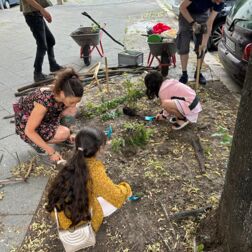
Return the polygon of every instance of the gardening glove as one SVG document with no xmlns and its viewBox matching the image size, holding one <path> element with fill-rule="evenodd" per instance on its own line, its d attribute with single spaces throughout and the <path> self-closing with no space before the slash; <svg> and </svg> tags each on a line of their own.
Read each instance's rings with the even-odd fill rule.
<svg viewBox="0 0 252 252">
<path fill-rule="evenodd" d="M 196 22 L 195 21 L 192 25 L 192 29 L 194 34 L 200 34 L 201 32 L 201 24 L 200 24 Z"/>
</svg>

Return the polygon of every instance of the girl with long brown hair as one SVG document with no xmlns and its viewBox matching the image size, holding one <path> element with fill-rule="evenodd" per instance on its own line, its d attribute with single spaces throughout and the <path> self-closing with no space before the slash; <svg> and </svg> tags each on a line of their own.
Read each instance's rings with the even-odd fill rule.
<svg viewBox="0 0 252 252">
<path fill-rule="evenodd" d="M 120 208 L 127 199 L 132 194 L 130 185 L 126 182 L 122 182 L 118 185 L 113 183 L 111 179 L 107 175 L 103 163 L 99 160 L 99 156 L 103 151 L 106 140 L 105 133 L 95 128 L 86 127 L 77 133 L 75 140 L 75 151 L 65 166 L 62 168 L 52 184 L 48 194 L 48 203 L 46 207 L 47 210 L 54 215 L 53 210 L 57 209 L 60 227 L 63 229 L 68 229 L 79 225 L 88 221 L 91 221 L 91 225 L 96 233 L 98 231 L 104 217 L 108 216 L 118 208 Z"/>
</svg>

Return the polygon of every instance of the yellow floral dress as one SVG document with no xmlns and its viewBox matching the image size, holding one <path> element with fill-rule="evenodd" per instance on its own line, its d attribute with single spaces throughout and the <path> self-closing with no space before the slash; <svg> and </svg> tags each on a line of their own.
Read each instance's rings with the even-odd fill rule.
<svg viewBox="0 0 252 252">
<path fill-rule="evenodd" d="M 126 200 L 132 193 L 130 185 L 126 182 L 122 182 L 118 185 L 114 184 L 112 180 L 107 176 L 103 163 L 93 157 L 94 158 L 88 158 L 86 159 L 89 170 L 90 177 L 92 181 L 92 185 L 89 194 L 89 199 L 90 209 L 92 209 L 92 215 L 91 224 L 95 232 L 98 231 L 103 221 L 103 211 L 101 206 L 96 197 L 101 197 L 103 198 L 117 208 L 120 208 Z M 70 219 L 65 216 L 64 211 L 58 213 L 59 224 L 61 228 L 66 230 L 70 227 L 72 223 Z M 50 214 L 54 217 L 54 213 Z"/>
</svg>

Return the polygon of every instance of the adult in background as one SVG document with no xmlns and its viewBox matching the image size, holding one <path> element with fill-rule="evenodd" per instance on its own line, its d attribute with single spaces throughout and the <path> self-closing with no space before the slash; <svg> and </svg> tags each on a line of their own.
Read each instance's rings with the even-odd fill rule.
<svg viewBox="0 0 252 252">
<path fill-rule="evenodd" d="M 183 0 L 180 6 L 179 23 L 179 28 L 177 36 L 177 49 L 180 56 L 182 69 L 182 75 L 179 80 L 179 81 L 185 84 L 188 82 L 187 66 L 189 57 L 190 42 L 193 37 L 195 44 L 195 51 L 197 55 L 203 55 L 207 47 L 208 40 L 211 33 L 212 29 L 213 22 L 218 13 L 223 9 L 224 5 L 223 0 Z M 205 77 L 200 73 L 199 83 L 205 86 L 206 82 Z M 195 70 L 194 78 L 196 78 L 196 72 Z M 202 60 L 203 63 L 203 57 Z"/>
<path fill-rule="evenodd" d="M 50 67 L 50 71 L 53 72 L 63 69 L 63 67 L 58 64 L 55 59 L 54 51 L 55 39 L 53 35 L 46 24 L 45 19 L 48 23 L 52 23 L 52 18 L 49 12 L 45 8 L 53 4 L 49 0 L 21 0 L 20 5 L 20 10 L 23 12 L 26 22 L 30 28 L 36 41 L 37 47 L 36 55 L 34 65 L 34 81 L 36 82 L 45 80 L 50 77 L 42 72 L 42 67 L 45 54 L 47 52 Z"/>
</svg>

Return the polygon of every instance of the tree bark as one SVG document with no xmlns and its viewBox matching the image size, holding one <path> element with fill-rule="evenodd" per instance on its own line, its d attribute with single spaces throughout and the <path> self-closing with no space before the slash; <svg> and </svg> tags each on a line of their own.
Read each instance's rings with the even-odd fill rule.
<svg viewBox="0 0 252 252">
<path fill-rule="evenodd" d="M 252 252 L 252 55 L 251 53 L 247 73 L 245 80 L 238 112 L 231 150 L 225 180 L 224 188 L 222 194 L 218 211 L 218 235 L 222 240 L 225 252 Z"/>
</svg>

